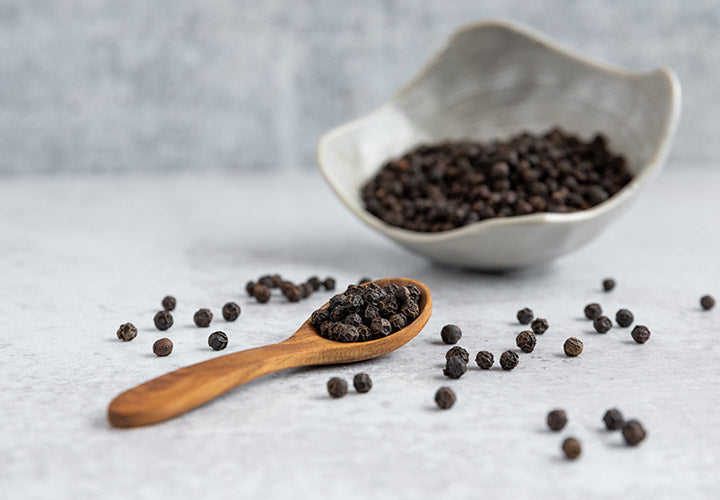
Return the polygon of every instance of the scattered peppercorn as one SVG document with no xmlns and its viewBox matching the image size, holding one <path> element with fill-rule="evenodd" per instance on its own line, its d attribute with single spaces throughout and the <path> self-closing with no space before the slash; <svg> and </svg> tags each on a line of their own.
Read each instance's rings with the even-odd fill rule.
<svg viewBox="0 0 720 500">
<path fill-rule="evenodd" d="M 171 296 L 167 296 L 163 298 L 162 303 L 162 307 L 167 311 L 172 311 L 175 309 L 176 305 L 176 301 L 175 297 Z"/>
<path fill-rule="evenodd" d="M 599 134 L 590 142 L 555 127 L 544 134 L 521 133 L 510 138 L 486 143 L 465 141 L 420 145 L 399 158 L 388 160 L 361 188 L 361 197 L 367 211 L 390 225 L 414 231 L 434 232 L 449 230 L 489 218 L 522 215 L 539 212 L 569 212 L 586 209 L 603 202 L 616 193 L 632 179 L 625 158 L 611 153 L 603 136 Z"/>
<path fill-rule="evenodd" d="M 301 293 L 299 288 L 294 284 L 290 282 L 284 281 L 280 286 L 281 291 L 284 296 L 291 302 L 296 302 L 300 301 L 301 297 Z"/>
<path fill-rule="evenodd" d="M 476 356 L 476 362 L 479 367 L 484 370 L 488 370 L 493 366 L 494 360 L 493 354 L 487 351 L 479 351 Z"/>
<path fill-rule="evenodd" d="M 622 427 L 622 434 L 627 444 L 631 446 L 635 446 L 645 439 L 646 435 L 646 432 L 641 423 L 633 418 L 633 420 L 626 421 Z"/>
<path fill-rule="evenodd" d="M 462 332 L 460 328 L 453 324 L 449 324 L 444 326 L 441 330 L 441 338 L 445 344 L 455 344 L 459 341 L 462 336 Z"/>
<path fill-rule="evenodd" d="M 318 276 L 312 276 L 308 278 L 307 283 L 308 284 L 312 287 L 313 291 L 318 291 L 321 286 L 321 282 Z"/>
<path fill-rule="evenodd" d="M 519 333 L 516 337 L 516 346 L 526 353 L 531 353 L 534 349 L 536 345 L 536 338 L 533 332 L 527 330 Z"/>
<path fill-rule="evenodd" d="M 257 301 L 257 302 L 262 303 L 267 303 L 271 297 L 271 293 L 270 288 L 265 285 L 260 284 L 256 284 L 253 289 L 253 295 Z"/>
<path fill-rule="evenodd" d="M 509 350 L 502 353 L 500 360 L 500 364 L 503 370 L 509 371 L 515 368 L 519 364 L 519 359 L 518 355 L 514 352 Z"/>
<path fill-rule="evenodd" d="M 335 279 L 331 278 L 332 277 L 328 277 L 323 281 L 322 285 L 326 291 L 330 291 L 335 289 L 336 283 Z"/>
<path fill-rule="evenodd" d="M 603 280 L 602 285 L 604 292 L 608 292 L 614 289 L 616 285 L 616 284 L 615 280 L 611 278 L 608 278 Z"/>
<path fill-rule="evenodd" d="M 172 352 L 173 348 L 173 344 L 171 340 L 167 338 L 162 338 L 158 340 L 153 344 L 153 353 L 160 357 L 168 356 Z"/>
<path fill-rule="evenodd" d="M 469 361 L 469 354 L 467 350 L 459 346 L 454 346 L 447 351 L 446 356 L 446 360 L 453 356 L 457 356 L 461 358 L 466 365 Z"/>
<path fill-rule="evenodd" d="M 633 329 L 631 333 L 632 338 L 638 343 L 642 344 L 648 341 L 651 335 L 650 330 L 646 326 L 642 325 L 636 325 Z"/>
<path fill-rule="evenodd" d="M 208 344 L 212 349 L 217 351 L 222 350 L 226 348 L 228 343 L 228 337 L 223 331 L 217 331 L 213 333 L 208 337 Z"/>
<path fill-rule="evenodd" d="M 599 333 L 607 333 L 612 327 L 612 323 L 610 319 L 606 316 L 600 316 L 595 318 L 593 322 L 593 326 L 595 330 Z"/>
<path fill-rule="evenodd" d="M 117 331 L 117 336 L 119 340 L 126 341 L 130 341 L 134 339 L 137 335 L 137 330 L 135 326 L 131 323 L 126 323 L 121 325 Z"/>
<path fill-rule="evenodd" d="M 575 357 L 580 355 L 583 351 L 583 343 L 578 339 L 574 337 L 570 337 L 565 341 L 564 346 L 564 351 L 567 357 Z"/>
<path fill-rule="evenodd" d="M 566 457 L 570 460 L 575 460 L 580 456 L 582 449 L 580 441 L 572 437 L 568 437 L 570 438 L 565 439 L 562 445 L 562 449 Z"/>
<path fill-rule="evenodd" d="M 532 331 L 537 335 L 543 334 L 549 329 L 549 324 L 547 320 L 542 318 L 537 318 L 532 321 L 531 326 Z"/>
<path fill-rule="evenodd" d="M 364 373 L 359 373 L 354 376 L 353 380 L 353 384 L 355 389 L 358 393 L 365 393 L 369 392 L 373 385 L 372 381 L 368 374 Z"/>
<path fill-rule="evenodd" d="M 446 365 L 443 371 L 444 375 L 452 379 L 459 379 L 467 370 L 467 364 L 458 356 L 450 356 L 446 361 Z"/>
<path fill-rule="evenodd" d="M 167 311 L 159 311 L 154 317 L 154 323 L 157 329 L 163 331 L 168 329 L 173 326 L 174 321 L 171 313 Z"/>
<path fill-rule="evenodd" d="M 532 310 L 526 307 L 522 309 L 517 312 L 516 316 L 518 320 L 521 324 L 529 324 L 533 320 L 534 314 Z"/>
<path fill-rule="evenodd" d="M 347 382 L 343 379 L 339 377 L 332 377 L 327 383 L 327 388 L 329 395 L 333 398 L 340 398 L 346 395 L 348 391 L 348 386 Z"/>
<path fill-rule="evenodd" d="M 602 315 L 602 308 L 599 304 L 595 303 L 590 303 L 585 307 L 584 312 L 585 316 L 589 319 L 594 320 Z"/>
<path fill-rule="evenodd" d="M 254 297 L 254 289 L 256 285 L 254 281 L 248 281 L 246 284 L 245 289 L 247 293 L 250 297 Z"/>
<path fill-rule="evenodd" d="M 272 275 L 262 275 L 258 280 L 258 284 L 265 286 L 269 288 L 276 288 L 278 285 L 276 281 Z"/>
<path fill-rule="evenodd" d="M 607 429 L 611 431 L 618 430 L 622 428 L 624 424 L 624 419 L 621 412 L 615 408 L 611 408 L 613 409 L 608 409 L 604 415 L 603 420 Z"/>
<path fill-rule="evenodd" d="M 616 321 L 620 327 L 628 327 L 632 324 L 634 320 L 634 316 L 632 312 L 627 309 L 619 309 L 616 314 Z"/>
<path fill-rule="evenodd" d="M 209 327 L 210 324 L 213 318 L 213 314 L 210 310 L 205 308 L 200 308 L 194 315 L 193 319 L 195 324 L 199 327 Z M 264 286 L 263 284 L 258 286 Z"/>
<path fill-rule="evenodd" d="M 222 311 L 223 316 L 226 321 L 234 321 L 238 318 L 241 313 L 241 309 L 239 305 L 234 302 L 228 302 L 223 306 Z"/>
<path fill-rule="evenodd" d="M 710 295 L 705 295 L 701 297 L 700 302 L 701 306 L 704 310 L 708 310 L 712 309 L 715 305 L 715 299 Z"/>
<path fill-rule="evenodd" d="M 439 408 L 444 410 L 449 409 L 455 404 L 456 400 L 456 396 L 453 390 L 448 387 L 441 387 L 436 393 L 435 398 L 435 402 Z"/>
<path fill-rule="evenodd" d="M 547 424 L 550 429 L 554 431 L 559 431 L 563 429 L 566 425 L 568 420 L 567 415 L 565 411 L 561 409 L 556 409 L 548 413 L 547 418 Z"/>
<path fill-rule="evenodd" d="M 361 277 L 358 282 L 358 285 L 362 285 L 371 281 L 372 281 L 372 278 L 368 277 Z"/>
</svg>

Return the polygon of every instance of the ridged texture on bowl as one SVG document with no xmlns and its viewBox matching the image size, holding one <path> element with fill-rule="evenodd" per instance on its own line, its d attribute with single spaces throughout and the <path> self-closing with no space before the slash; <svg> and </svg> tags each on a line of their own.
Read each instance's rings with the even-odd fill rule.
<svg viewBox="0 0 720 500">
<path fill-rule="evenodd" d="M 458 31 L 443 50 L 407 85 L 379 109 L 362 118 L 331 131 L 321 139 L 318 155 L 322 171 L 341 199 L 364 221 L 407 248 L 441 262 L 485 269 L 511 268 L 549 260 L 587 244 L 662 167 L 668 153 L 679 116 L 680 102 L 679 82 L 670 70 L 661 69 L 646 73 L 635 73 L 591 62 L 526 29 L 499 22 L 488 22 L 467 27 Z M 542 132 L 556 125 L 587 138 L 600 131 L 607 136 L 612 150 L 625 155 L 635 179 L 613 198 L 589 210 L 567 214 L 540 214 L 487 220 L 443 233 L 418 233 L 390 226 L 365 211 L 360 198 L 360 187 L 390 157 L 399 155 L 420 143 L 454 139 L 488 140 L 497 137 L 508 137 L 521 131 Z"/>
</svg>

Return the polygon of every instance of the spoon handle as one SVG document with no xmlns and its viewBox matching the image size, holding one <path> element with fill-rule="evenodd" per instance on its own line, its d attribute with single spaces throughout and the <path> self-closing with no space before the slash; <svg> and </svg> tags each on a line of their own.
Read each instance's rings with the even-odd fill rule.
<svg viewBox="0 0 720 500">
<path fill-rule="evenodd" d="M 151 380 L 118 395 L 108 406 L 108 420 L 115 427 L 135 427 L 159 422 L 171 418 L 200 405 L 224 393 L 233 388 L 263 375 L 284 369 L 312 364 L 316 362 L 313 349 L 302 348 L 295 342 L 284 342 L 256 348 L 230 354 L 185 367 Z"/>
</svg>

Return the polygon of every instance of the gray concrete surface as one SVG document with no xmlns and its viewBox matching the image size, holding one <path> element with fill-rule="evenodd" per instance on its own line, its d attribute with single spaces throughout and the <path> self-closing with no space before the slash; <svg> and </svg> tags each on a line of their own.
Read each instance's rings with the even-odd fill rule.
<svg viewBox="0 0 720 500">
<path fill-rule="evenodd" d="M 40 1 L 0 0 L 0 173 L 23 173 L 105 171 L 170 171 L 188 169 L 312 168 L 316 141 L 326 129 L 372 109 L 413 74 L 459 24 L 498 16 L 523 22 L 597 58 L 638 69 L 666 65 L 678 70 L 685 92 L 685 110 L 673 159 L 698 164 L 719 161 L 715 127 L 720 101 L 715 97 L 720 84 L 720 2 L 709 0 L 678 1 L 658 0 L 577 2 L 570 0 L 467 0 L 429 1 L 402 0 L 347 2 L 328 0 L 267 1 L 191 0 L 126 1 L 94 0 Z"/>
<path fill-rule="evenodd" d="M 720 308 L 701 312 L 697 299 L 706 292 L 720 298 L 720 199 L 716 196 L 720 170 L 683 168 L 667 171 L 632 210 L 587 247 L 546 267 L 505 274 L 470 273 L 435 265 L 398 247 L 363 225 L 338 203 L 318 174 L 211 174 L 95 176 L 7 179 L 0 184 L 0 277 L 0 499 L 104 499 L 291 498 L 374 499 L 466 498 L 571 499 L 618 498 L 639 499 L 716 498 L 720 455 L 718 335 Z M 245 296 L 244 281 L 276 271 L 296 281 L 314 274 L 335 276 L 342 286 L 364 277 L 408 276 L 425 282 L 433 293 L 434 311 L 425 329 L 407 345 L 383 358 L 355 364 L 291 370 L 258 379 L 192 412 L 160 425 L 131 430 L 110 429 L 105 419 L 106 406 L 117 393 L 171 370 L 231 352 L 283 340 L 332 294 L 323 291 L 296 305 L 277 298 L 262 306 Z M 465 331 L 459 344 L 473 353 L 487 348 L 498 358 L 522 328 L 515 319 L 516 310 L 527 305 L 551 323 L 532 354 L 520 353 L 520 365 L 513 371 L 470 369 L 459 381 L 441 375 L 446 347 L 438 333 L 446 323 L 456 323 Z M 611 314 L 627 306 L 653 333 L 644 346 L 632 342 L 629 329 L 616 328 L 600 336 L 581 315 L 586 302 L 598 301 Z M 612 405 L 645 423 L 649 437 L 636 449 L 626 448 L 619 435 L 602 429 L 601 416 Z M 351 377 L 364 370 L 375 380 L 372 391 L 331 401 L 324 386 L 331 376 Z M 154 329 L 151 319 L 167 293 L 176 295 L 175 325 L 165 333 Z M 439 386 L 450 385 L 458 395 L 456 407 L 444 413 L 434 407 L 433 394 Z M 570 420 L 566 431 L 552 434 L 543 424 L 547 411 L 565 407 Z M 583 456 L 574 464 L 561 458 L 560 442 L 571 434 L 583 441 Z M 217 313 L 211 328 L 200 330 L 191 323 L 193 312 L 207 306 Z M 236 300 L 244 310 L 237 322 L 226 323 L 217 312 L 227 300 Z M 571 335 L 583 339 L 585 351 L 571 360 L 562 354 L 563 341 Z M 151 352 L 152 342 L 167 335 L 176 346 L 169 358 L 156 358 Z M 206 337 L 219 328 L 231 338 L 226 352 L 212 352 Z M 137 339 L 125 344 L 114 336 L 119 324 L 132 320 L 139 329 Z M 601 292 L 600 281 L 610 275 L 619 283 L 612 293 Z"/>
</svg>

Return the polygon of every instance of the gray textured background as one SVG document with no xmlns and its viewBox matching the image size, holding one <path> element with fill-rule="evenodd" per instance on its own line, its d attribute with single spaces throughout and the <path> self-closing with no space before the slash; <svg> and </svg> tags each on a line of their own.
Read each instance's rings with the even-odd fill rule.
<svg viewBox="0 0 720 500">
<path fill-rule="evenodd" d="M 333 1 L 165 0 L 148 1 L 74 0 L 55 1 L 0 0 L 0 173 L 20 173 L 231 168 L 312 168 L 316 141 L 325 130 L 378 105 L 412 75 L 458 25 L 494 16 L 523 22 L 600 59 L 638 69 L 667 65 L 679 72 L 684 92 L 684 111 L 673 157 L 674 162 L 709 163 L 720 159 L 714 124 L 720 108 L 720 3 L 713 1 L 676 1 L 664 0 L 576 2 L 569 0 L 522 1 L 478 0 L 423 2 L 404 0 Z"/>
</svg>

